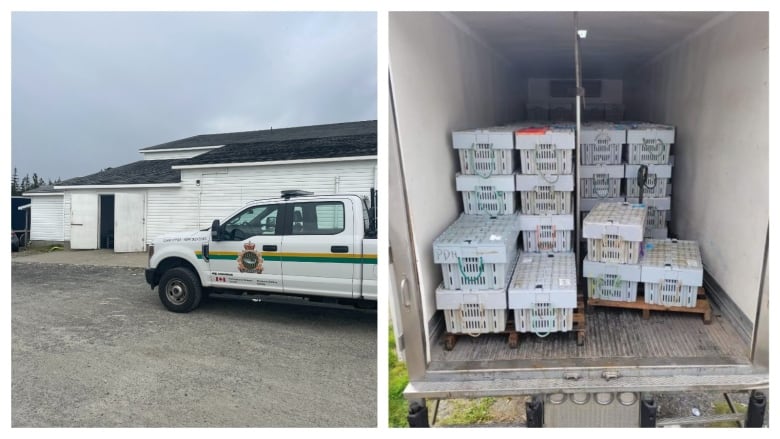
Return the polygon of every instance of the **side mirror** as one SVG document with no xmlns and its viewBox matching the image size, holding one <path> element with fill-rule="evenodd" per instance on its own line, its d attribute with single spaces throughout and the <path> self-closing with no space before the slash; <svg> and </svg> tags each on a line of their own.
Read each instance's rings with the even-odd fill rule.
<svg viewBox="0 0 780 439">
<path fill-rule="evenodd" d="M 219 241 L 220 239 L 220 222 L 218 219 L 214 219 L 212 223 L 211 230 L 211 235 L 212 241 Z"/>
</svg>

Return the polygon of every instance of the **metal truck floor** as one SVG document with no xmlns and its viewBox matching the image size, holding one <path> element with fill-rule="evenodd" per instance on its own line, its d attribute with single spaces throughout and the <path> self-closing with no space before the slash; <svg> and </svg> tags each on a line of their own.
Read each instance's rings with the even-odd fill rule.
<svg viewBox="0 0 780 439">
<path fill-rule="evenodd" d="M 444 350 L 444 334 L 440 335 L 431 347 L 431 363 L 428 370 L 480 370 L 500 368 L 519 368 L 617 366 L 749 365 L 749 343 L 739 337 L 730 323 L 713 307 L 712 323 L 705 326 L 700 315 L 668 312 L 653 312 L 648 320 L 643 320 L 641 311 L 606 308 L 592 308 L 586 315 L 586 338 L 583 346 L 577 346 L 575 333 L 554 333 L 544 338 L 531 334 L 521 334 L 519 347 L 515 349 L 508 348 L 507 335 L 489 334 L 473 337 L 466 335 L 460 336 L 452 351 Z"/>
</svg>

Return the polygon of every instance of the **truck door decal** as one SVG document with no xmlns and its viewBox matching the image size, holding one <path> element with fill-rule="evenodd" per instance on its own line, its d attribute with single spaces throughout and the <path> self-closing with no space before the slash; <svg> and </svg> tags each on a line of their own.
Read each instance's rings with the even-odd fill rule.
<svg viewBox="0 0 780 439">
<path fill-rule="evenodd" d="M 255 250 L 256 245 L 250 241 L 243 244 L 244 250 L 237 258 L 239 272 L 246 273 L 256 273 L 261 274 L 263 271 L 263 262 L 264 260 L 260 253 Z"/>
</svg>

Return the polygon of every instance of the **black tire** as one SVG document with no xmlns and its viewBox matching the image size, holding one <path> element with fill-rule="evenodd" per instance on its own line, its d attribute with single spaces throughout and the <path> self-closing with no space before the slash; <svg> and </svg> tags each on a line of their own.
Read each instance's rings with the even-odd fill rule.
<svg viewBox="0 0 780 439">
<path fill-rule="evenodd" d="M 158 293 L 161 301 L 168 310 L 179 313 L 184 313 L 192 311 L 199 306 L 202 298 L 202 289 L 200 281 L 196 274 L 189 269 L 184 267 L 177 267 L 167 270 L 162 276 L 158 288 Z"/>
</svg>

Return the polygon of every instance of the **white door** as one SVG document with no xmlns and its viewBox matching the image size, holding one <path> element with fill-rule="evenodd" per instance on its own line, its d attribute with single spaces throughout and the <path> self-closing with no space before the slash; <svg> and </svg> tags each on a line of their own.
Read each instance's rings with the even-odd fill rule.
<svg viewBox="0 0 780 439">
<path fill-rule="evenodd" d="M 145 250 L 145 197 L 144 193 L 115 193 L 115 200 L 114 225 L 114 252 L 141 252 Z"/>
<path fill-rule="evenodd" d="M 282 264 L 280 256 L 282 238 L 281 227 L 277 227 L 283 205 L 272 204 L 249 207 L 226 221 L 221 227 L 220 240 L 211 241 L 209 247 L 209 262 L 211 281 L 218 287 L 222 285 L 228 288 L 234 288 L 279 293 L 283 292 Z"/>
<path fill-rule="evenodd" d="M 334 200 L 324 201 L 295 202 L 288 205 L 288 221 L 292 221 L 290 232 L 284 235 L 282 253 L 282 269 L 284 276 L 284 292 L 294 294 L 308 294 L 335 297 L 353 298 L 353 290 L 354 264 L 361 264 L 360 253 L 355 244 L 352 204 Z"/>
<path fill-rule="evenodd" d="M 98 195 L 94 193 L 72 193 L 71 198 L 71 226 L 70 240 L 72 249 L 98 249 Z"/>
</svg>

